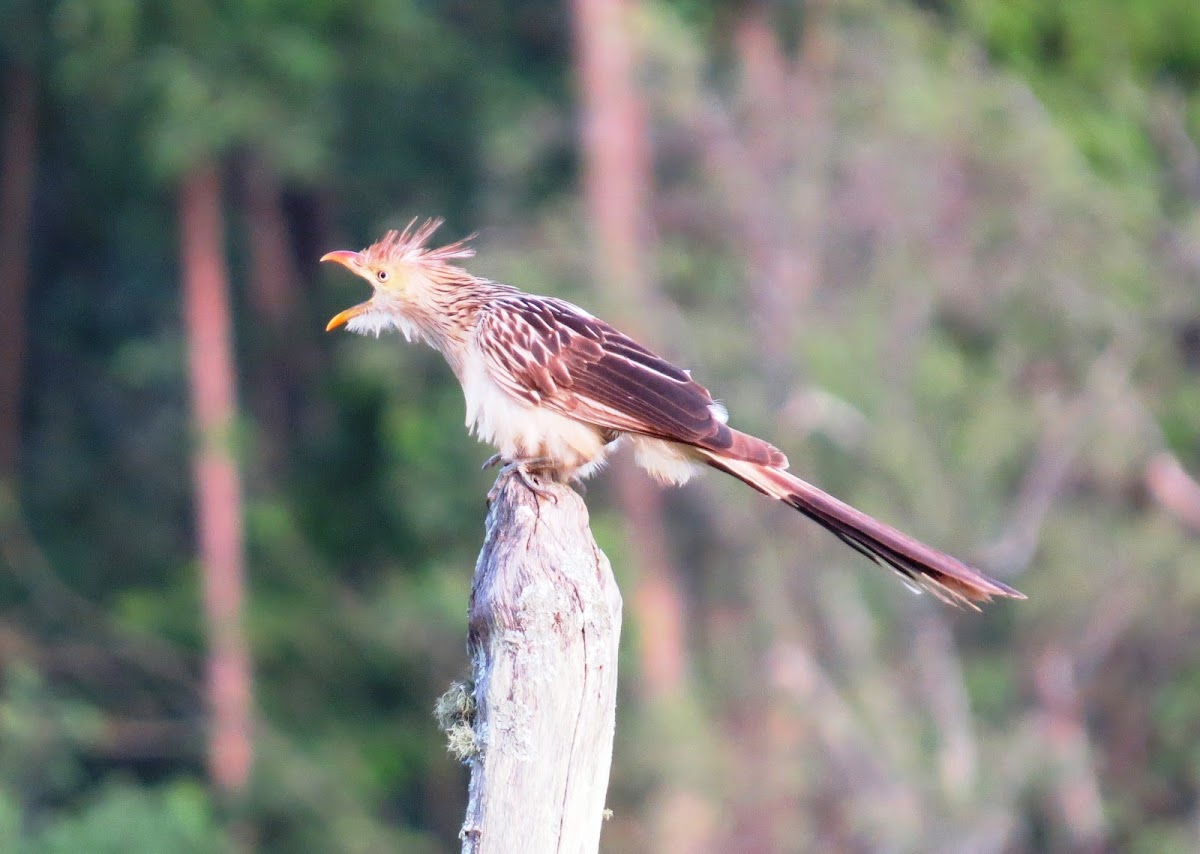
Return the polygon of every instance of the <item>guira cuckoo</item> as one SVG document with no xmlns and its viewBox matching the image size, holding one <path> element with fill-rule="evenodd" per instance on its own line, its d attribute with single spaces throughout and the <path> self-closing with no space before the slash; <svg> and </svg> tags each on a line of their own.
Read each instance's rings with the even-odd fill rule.
<svg viewBox="0 0 1200 854">
<path fill-rule="evenodd" d="M 464 240 L 434 249 L 427 244 L 442 220 L 412 221 L 403 232 L 391 231 L 363 251 L 333 251 L 320 259 L 339 263 L 372 284 L 373 296 L 331 318 L 327 331 L 345 324 L 350 331 L 364 334 L 396 329 L 409 341 L 422 340 L 443 354 L 464 390 L 467 427 L 483 441 L 496 445 L 499 459 L 516 466 L 522 475 L 533 473 L 565 481 L 584 478 L 600 468 L 610 452 L 623 442 L 633 446 L 636 462 L 661 483 L 682 485 L 697 471 L 697 462 L 727 472 L 755 489 L 790 506 L 831 531 L 848 546 L 900 574 L 907 582 L 949 603 L 971 606 L 994 596 L 1024 598 L 1021 593 L 863 513 L 787 472 L 787 457 L 767 442 L 729 427 L 727 411 L 686 371 L 678 368 L 583 309 L 559 299 L 527 294 L 513 287 L 480 278 L 451 263 L 475 254 Z"/>
</svg>

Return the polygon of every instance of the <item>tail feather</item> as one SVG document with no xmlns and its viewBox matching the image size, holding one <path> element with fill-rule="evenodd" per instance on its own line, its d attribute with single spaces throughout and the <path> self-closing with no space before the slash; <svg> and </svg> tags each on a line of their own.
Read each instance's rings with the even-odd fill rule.
<svg viewBox="0 0 1200 854">
<path fill-rule="evenodd" d="M 788 459 L 781 451 L 762 439 L 725 426 L 722 431 L 722 438 L 729 444 L 720 446 L 719 452 L 722 456 L 774 468 L 786 469 L 788 465 Z M 718 449 L 710 448 L 707 453 L 712 454 L 718 453 Z"/>
<path fill-rule="evenodd" d="M 989 601 L 994 597 L 1025 598 L 1023 594 L 944 553 L 938 551 L 875 519 L 781 469 L 706 452 L 704 456 L 708 465 L 733 475 L 757 490 L 794 508 L 830 531 L 847 545 L 876 562 L 897 572 L 909 585 L 929 592 L 950 605 L 961 605 L 978 610 L 976 603 Z"/>
</svg>

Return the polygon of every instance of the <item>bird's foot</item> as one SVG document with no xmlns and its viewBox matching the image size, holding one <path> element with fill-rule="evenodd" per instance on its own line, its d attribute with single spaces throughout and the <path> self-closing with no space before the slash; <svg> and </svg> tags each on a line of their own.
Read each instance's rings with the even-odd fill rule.
<svg viewBox="0 0 1200 854">
<path fill-rule="evenodd" d="M 481 466 L 481 471 L 485 471 L 503 462 L 504 458 L 501 454 L 497 453 L 487 459 Z"/>
<path fill-rule="evenodd" d="M 554 469 L 549 458 L 536 458 L 527 460 L 520 460 L 505 462 L 500 474 L 510 472 L 517 478 L 519 482 L 540 499 L 547 499 L 557 505 L 558 497 L 555 492 L 541 485 L 539 481 L 543 473 L 552 473 Z M 490 467 L 501 461 L 500 455 L 495 455 L 484 467 Z M 488 494 L 489 505 L 494 498 L 496 486 Z"/>
<path fill-rule="evenodd" d="M 538 482 L 542 473 L 548 473 L 553 471 L 548 459 L 539 458 L 535 459 L 519 461 L 509 464 L 515 475 L 522 484 L 539 498 L 548 499 L 557 505 L 558 497 L 555 492 L 544 487 Z"/>
</svg>

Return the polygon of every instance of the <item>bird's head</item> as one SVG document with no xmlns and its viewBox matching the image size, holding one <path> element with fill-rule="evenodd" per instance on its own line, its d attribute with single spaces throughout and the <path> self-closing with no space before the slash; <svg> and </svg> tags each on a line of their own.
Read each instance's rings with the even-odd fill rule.
<svg viewBox="0 0 1200 854">
<path fill-rule="evenodd" d="M 371 284 L 374 291 L 370 299 L 337 313 L 327 324 L 327 332 L 346 324 L 350 331 L 378 334 L 387 328 L 397 328 L 411 338 L 413 323 L 419 323 L 422 305 L 430 299 L 432 288 L 442 281 L 466 273 L 446 263 L 451 260 L 470 257 L 475 253 L 463 240 L 438 248 L 429 248 L 426 244 L 441 223 L 442 219 L 430 219 L 418 226 L 415 219 L 402 231 L 389 231 L 378 241 L 362 251 L 339 250 L 327 253 L 319 260 L 339 263 Z"/>
</svg>

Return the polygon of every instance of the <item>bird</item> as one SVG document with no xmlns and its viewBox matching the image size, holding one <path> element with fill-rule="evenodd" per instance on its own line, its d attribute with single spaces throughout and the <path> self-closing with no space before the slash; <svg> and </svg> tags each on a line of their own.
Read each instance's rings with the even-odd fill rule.
<svg viewBox="0 0 1200 854">
<path fill-rule="evenodd" d="M 978 603 L 1001 597 L 1024 599 L 1024 594 L 860 511 L 788 472 L 788 457 L 768 442 L 730 427 L 728 411 L 687 372 L 575 304 L 553 297 L 539 296 L 475 275 L 456 263 L 475 255 L 468 238 L 435 247 L 429 242 L 443 221 L 436 217 L 391 232 L 361 251 L 337 250 L 323 255 L 320 261 L 340 264 L 373 286 L 370 298 L 335 315 L 325 327 L 378 336 L 385 331 L 398 331 L 410 342 L 420 340 L 441 353 L 463 389 L 468 431 L 498 449 L 491 461 L 508 465 L 537 492 L 536 479 L 558 482 L 580 481 L 595 473 L 618 446 L 631 445 L 636 463 L 662 484 L 683 485 L 704 465 L 722 471 L 807 516 L 857 552 L 894 571 L 916 592 L 927 591 L 948 604 L 979 610 Z"/>
</svg>

